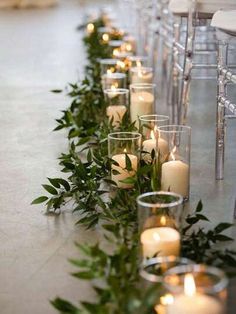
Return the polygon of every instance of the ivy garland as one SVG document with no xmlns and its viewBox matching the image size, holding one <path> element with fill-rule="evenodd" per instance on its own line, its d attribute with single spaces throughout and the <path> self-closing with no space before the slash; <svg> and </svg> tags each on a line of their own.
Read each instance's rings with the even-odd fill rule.
<svg viewBox="0 0 236 314">
<path fill-rule="evenodd" d="M 114 314 L 155 313 L 154 307 L 160 287 L 154 286 L 144 291 L 139 285 L 138 241 L 136 197 L 142 193 L 158 190 L 159 186 L 157 171 L 158 164 L 153 154 L 150 162 L 141 161 L 140 167 L 132 181 L 134 188 L 130 190 L 124 190 L 118 189 L 115 195 L 108 197 L 110 192 L 109 186 L 114 184 L 109 177 L 112 161 L 108 158 L 107 145 L 107 135 L 114 131 L 111 121 L 104 119 L 106 106 L 101 86 L 98 59 L 110 57 L 111 53 L 108 45 L 103 43 L 97 28 L 104 26 L 103 18 L 93 21 L 94 27 L 94 33 L 84 36 L 84 41 L 87 51 L 89 64 L 86 68 L 86 77 L 81 83 L 69 84 L 66 92 L 71 100 L 71 106 L 63 112 L 63 116 L 57 120 L 56 130 L 64 129 L 68 130 L 69 150 L 67 154 L 63 153 L 59 158 L 62 172 L 68 173 L 68 179 L 56 178 L 48 178 L 49 183 L 42 186 L 52 196 L 41 196 L 33 201 L 32 204 L 39 204 L 45 202 L 47 212 L 58 212 L 65 203 L 70 202 L 73 212 L 78 212 L 80 217 L 78 224 L 90 229 L 99 223 L 103 227 L 105 240 L 113 245 L 114 251 L 109 253 L 98 245 L 76 244 L 79 250 L 83 251 L 85 258 L 78 260 L 71 260 L 72 265 L 78 267 L 78 271 L 73 274 L 76 278 L 93 281 L 99 279 L 100 285 L 92 284 L 97 296 L 97 303 L 83 302 L 76 306 L 65 300 L 58 298 L 51 302 L 60 313 L 81 314 L 95 313 L 100 314 Z M 203 263 L 217 266 L 225 270 L 228 274 L 233 275 L 236 267 L 236 252 L 228 249 L 222 250 L 215 248 L 217 244 L 226 241 L 234 240 L 222 233 L 233 225 L 226 223 L 221 223 L 211 230 L 206 230 L 198 226 L 199 221 L 209 221 L 203 213 L 203 207 L 200 201 L 194 213 L 186 217 L 182 231 L 181 256 L 188 258 L 198 263 Z M 126 113 L 121 123 L 119 131 L 136 131 L 135 125 L 129 122 L 129 113 Z M 52 92 L 62 92 L 60 89 Z"/>
</svg>

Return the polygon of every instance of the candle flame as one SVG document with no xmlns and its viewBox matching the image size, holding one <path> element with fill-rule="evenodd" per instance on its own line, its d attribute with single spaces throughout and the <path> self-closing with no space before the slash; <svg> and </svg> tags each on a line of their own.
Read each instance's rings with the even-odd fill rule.
<svg viewBox="0 0 236 314">
<path fill-rule="evenodd" d="M 132 51 L 132 45 L 129 43 L 126 44 L 126 49 L 128 52 Z"/>
<path fill-rule="evenodd" d="M 113 55 L 115 56 L 119 56 L 119 49 L 115 48 L 114 50 L 113 48 Z"/>
<path fill-rule="evenodd" d="M 160 241 L 160 235 L 156 232 L 154 232 L 153 235 L 153 239 L 156 241 Z"/>
<path fill-rule="evenodd" d="M 94 30 L 94 24 L 90 23 L 87 25 L 87 29 L 88 33 L 92 33 Z"/>
<path fill-rule="evenodd" d="M 139 61 L 136 61 L 136 65 L 137 67 L 141 67 L 142 65 L 141 61 L 137 60 Z"/>
<path fill-rule="evenodd" d="M 192 297 L 196 292 L 196 287 L 193 275 L 189 273 L 190 274 L 186 274 L 184 280 L 184 291 L 186 295 Z"/>
<path fill-rule="evenodd" d="M 175 145 L 170 154 L 170 156 L 172 160 L 176 160 L 174 153 L 176 152 L 176 147 Z"/>
<path fill-rule="evenodd" d="M 123 69 L 125 68 L 125 63 L 124 62 L 119 60 L 118 62 L 117 60 L 117 66 Z"/>
<path fill-rule="evenodd" d="M 112 68 L 108 69 L 107 70 L 107 74 L 112 74 L 113 73 Z"/>
<path fill-rule="evenodd" d="M 104 42 L 108 42 L 109 40 L 109 35 L 105 33 L 106 34 L 103 34 L 102 38 Z"/>
<path fill-rule="evenodd" d="M 160 303 L 163 305 L 169 305 L 173 303 L 174 301 L 174 299 L 172 295 L 170 294 L 165 294 L 164 296 L 160 297 Z"/>
<path fill-rule="evenodd" d="M 161 216 L 160 221 L 161 225 L 165 226 L 166 224 L 166 217 L 165 216 Z"/>
<path fill-rule="evenodd" d="M 155 138 L 155 134 L 153 129 L 150 134 L 150 137 L 153 141 Z"/>
<path fill-rule="evenodd" d="M 123 152 L 126 153 L 127 153 L 127 149 L 125 148 Z"/>
<path fill-rule="evenodd" d="M 118 85 L 117 81 L 116 83 L 112 84 L 111 86 L 111 90 L 114 91 L 117 89 Z"/>
</svg>

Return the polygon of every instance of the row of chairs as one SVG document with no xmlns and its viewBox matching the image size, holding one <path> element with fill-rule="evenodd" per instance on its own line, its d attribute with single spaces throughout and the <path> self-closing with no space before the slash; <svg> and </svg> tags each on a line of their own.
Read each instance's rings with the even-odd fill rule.
<svg viewBox="0 0 236 314">
<path fill-rule="evenodd" d="M 236 118 L 236 106 L 229 98 L 227 94 L 227 88 L 228 84 L 236 84 L 236 72 L 233 74 L 234 65 L 229 63 L 229 55 L 232 54 L 232 48 L 236 46 L 236 0 L 137 0 L 136 7 L 140 21 L 140 32 L 139 36 L 143 50 L 141 53 L 148 53 L 154 70 L 161 61 L 161 73 L 162 81 L 168 88 L 167 102 L 171 108 L 171 118 L 173 123 L 180 124 L 186 124 L 188 116 L 190 85 L 194 68 L 202 75 L 196 78 L 202 79 L 209 78 L 209 72 L 213 73 L 213 78 L 217 79 L 218 85 L 217 93 L 216 97 L 217 101 L 216 128 L 216 180 L 224 179 L 224 162 L 225 142 L 226 122 L 228 118 Z M 204 64 L 201 60 L 205 60 Z M 154 72 L 158 73 L 158 69 Z"/>
</svg>

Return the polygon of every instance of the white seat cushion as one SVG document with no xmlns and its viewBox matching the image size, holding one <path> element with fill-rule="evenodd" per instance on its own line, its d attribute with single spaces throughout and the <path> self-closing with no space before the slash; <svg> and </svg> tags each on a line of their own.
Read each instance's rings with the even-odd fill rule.
<svg viewBox="0 0 236 314">
<path fill-rule="evenodd" d="M 236 0 L 197 0 L 197 12 L 205 14 L 214 14 L 216 11 L 221 10 L 232 10 L 236 9 Z M 189 10 L 189 6 L 191 6 L 192 1 L 190 0 L 170 0 L 169 6 L 169 10 L 174 14 L 180 15 L 183 14 L 187 14 Z"/>
<path fill-rule="evenodd" d="M 230 11 L 217 11 L 214 15 L 211 22 L 211 26 L 224 30 L 230 32 L 236 33 L 236 10 L 232 10 Z"/>
</svg>

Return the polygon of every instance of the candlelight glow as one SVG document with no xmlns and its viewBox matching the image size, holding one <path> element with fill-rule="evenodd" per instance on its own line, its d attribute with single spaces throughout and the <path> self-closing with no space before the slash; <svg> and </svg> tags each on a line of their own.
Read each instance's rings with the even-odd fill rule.
<svg viewBox="0 0 236 314">
<path fill-rule="evenodd" d="M 174 299 L 172 295 L 171 294 L 167 294 L 163 296 L 160 298 L 160 303 L 163 305 L 168 305 L 173 303 Z"/>
<path fill-rule="evenodd" d="M 113 73 L 112 68 L 108 69 L 107 70 L 107 74 L 112 74 Z"/>
<path fill-rule="evenodd" d="M 165 216 L 161 216 L 160 221 L 161 225 L 165 226 L 166 224 L 166 217 Z"/>
<path fill-rule="evenodd" d="M 160 237 L 158 233 L 156 232 L 154 232 L 153 235 L 153 239 L 156 241 L 160 241 Z"/>
<path fill-rule="evenodd" d="M 124 62 L 119 60 L 118 62 L 117 60 L 117 66 L 123 69 L 125 69 L 125 63 Z"/>
<path fill-rule="evenodd" d="M 136 61 L 136 65 L 137 67 L 141 67 L 142 65 L 141 61 Z"/>
<path fill-rule="evenodd" d="M 187 296 L 192 297 L 195 293 L 196 295 L 196 287 L 193 275 L 189 273 L 190 274 L 186 274 L 184 280 L 184 291 Z"/>
<path fill-rule="evenodd" d="M 118 48 L 115 48 L 113 51 L 113 55 L 115 56 L 119 56 L 119 52 L 120 53 Z"/>
<path fill-rule="evenodd" d="M 125 148 L 123 152 L 126 153 L 127 153 L 127 149 Z"/>
<path fill-rule="evenodd" d="M 139 95 L 138 97 L 140 101 L 144 101 L 144 98 L 143 97 Z"/>
<path fill-rule="evenodd" d="M 143 76 L 142 71 L 139 70 L 138 73 L 138 77 L 142 78 Z"/>
<path fill-rule="evenodd" d="M 118 85 L 117 81 L 116 83 L 111 85 L 111 90 L 114 91 L 117 89 Z"/>
<path fill-rule="evenodd" d="M 90 23 L 87 25 L 87 31 L 88 33 L 92 33 L 94 30 L 94 24 Z"/>
<path fill-rule="evenodd" d="M 126 44 L 126 49 L 128 52 L 132 51 L 132 45 L 129 43 Z"/>
<path fill-rule="evenodd" d="M 175 145 L 171 152 L 171 154 L 170 152 L 171 159 L 175 161 L 176 159 L 174 154 L 176 151 L 176 146 Z"/>
<path fill-rule="evenodd" d="M 105 33 L 106 34 L 103 34 L 102 38 L 104 42 L 108 42 L 109 40 L 109 35 Z"/>
</svg>

